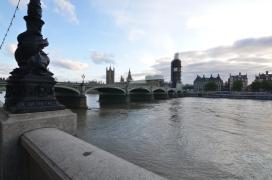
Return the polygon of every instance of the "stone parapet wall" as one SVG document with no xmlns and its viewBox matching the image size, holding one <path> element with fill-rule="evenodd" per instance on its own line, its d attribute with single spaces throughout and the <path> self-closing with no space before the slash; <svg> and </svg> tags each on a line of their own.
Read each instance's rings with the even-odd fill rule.
<svg viewBox="0 0 272 180">
<path fill-rule="evenodd" d="M 21 143 L 29 155 L 30 161 L 29 171 L 30 173 L 30 180 L 61 180 L 65 179 L 82 180 L 108 180 L 112 179 L 125 180 L 163 180 L 164 178 L 115 156 L 77 138 L 57 129 L 51 128 L 44 128 L 25 133 L 21 138 Z M 40 167 L 40 170 L 36 167 Z"/>
</svg>

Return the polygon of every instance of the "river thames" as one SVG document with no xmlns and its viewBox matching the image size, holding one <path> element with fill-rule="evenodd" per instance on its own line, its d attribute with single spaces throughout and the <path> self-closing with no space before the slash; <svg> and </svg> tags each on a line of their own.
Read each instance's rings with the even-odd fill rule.
<svg viewBox="0 0 272 180">
<path fill-rule="evenodd" d="M 97 101 L 99 96 L 93 95 L 88 95 L 88 105 L 91 110 L 74 110 L 78 115 L 78 129 L 77 136 L 82 139 L 103 149 L 151 171 L 171 179 L 205 180 L 218 179 L 236 179 L 247 180 L 254 179 L 263 180 L 272 178 L 272 101 L 242 100 L 218 99 L 192 98 L 182 98 L 157 101 L 150 103 L 131 103 L 127 105 L 116 105 L 104 107 L 100 107 Z"/>
<path fill-rule="evenodd" d="M 272 101 L 241 100 L 219 99 L 191 98 L 182 98 L 165 100 L 148 103 L 131 103 L 128 105 L 117 105 L 100 108 L 97 102 L 98 97 L 93 95 L 88 95 L 88 104 L 91 110 L 85 111 L 77 111 L 79 116 L 78 123 L 78 137 L 103 149 L 138 165 L 170 179 L 246 179 L 272 179 Z"/>
</svg>

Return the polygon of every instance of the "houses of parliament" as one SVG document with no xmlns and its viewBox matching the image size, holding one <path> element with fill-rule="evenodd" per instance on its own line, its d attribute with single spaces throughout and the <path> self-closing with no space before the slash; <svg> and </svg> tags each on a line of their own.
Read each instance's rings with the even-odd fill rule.
<svg viewBox="0 0 272 180">
<path fill-rule="evenodd" d="M 115 82 L 115 68 L 109 67 L 110 68 L 106 68 L 106 84 L 114 84 Z M 133 80 L 132 77 L 130 69 L 129 70 L 128 75 L 126 79 L 127 82 L 129 82 Z M 125 81 L 124 77 L 122 76 L 121 75 L 120 82 L 122 83 L 126 82 Z"/>
<path fill-rule="evenodd" d="M 181 60 L 179 59 L 179 55 L 177 52 L 174 57 L 174 60 L 171 61 L 171 68 L 170 72 L 171 76 L 171 81 L 169 82 L 165 82 L 164 79 L 163 75 L 147 75 L 144 80 L 139 80 L 133 81 L 133 80 L 130 69 L 129 70 L 128 75 L 126 78 L 126 80 L 122 75 L 120 78 L 120 83 L 129 82 L 136 84 L 134 83 L 145 83 L 154 85 L 159 86 L 163 86 L 167 85 L 171 87 L 172 88 L 181 88 L 182 84 L 181 79 L 181 70 L 182 72 Z M 110 66 L 109 69 L 107 66 L 106 71 L 106 84 L 114 84 L 115 82 L 115 68 Z"/>
</svg>

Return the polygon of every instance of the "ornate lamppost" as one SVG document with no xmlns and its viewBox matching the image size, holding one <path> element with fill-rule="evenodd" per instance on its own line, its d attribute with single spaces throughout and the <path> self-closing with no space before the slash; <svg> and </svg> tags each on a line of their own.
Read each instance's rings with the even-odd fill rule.
<svg viewBox="0 0 272 180">
<path fill-rule="evenodd" d="M 15 58 L 19 67 L 15 69 L 10 73 L 11 75 L 7 81 L 7 88 L 4 108 L 11 113 L 25 113 L 36 112 L 65 109 L 66 108 L 56 100 L 54 93 L 54 85 L 57 83 L 53 77 L 53 73 L 49 71 L 48 67 L 50 60 L 46 53 L 42 50 L 49 45 L 48 40 L 43 38 L 41 31 L 44 24 L 42 18 L 42 9 L 40 0 L 30 0 L 28 7 L 27 16 L 23 17 L 25 18 L 27 30 L 16 37 L 18 41 L 18 46 L 15 54 Z"/>
<path fill-rule="evenodd" d="M 84 74 L 80 77 L 82 77 L 82 84 L 84 84 L 85 74 Z"/>
</svg>

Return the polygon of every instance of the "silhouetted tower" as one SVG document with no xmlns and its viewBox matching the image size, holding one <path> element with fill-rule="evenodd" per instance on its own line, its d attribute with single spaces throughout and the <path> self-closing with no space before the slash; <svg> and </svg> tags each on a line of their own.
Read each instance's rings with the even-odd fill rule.
<svg viewBox="0 0 272 180">
<path fill-rule="evenodd" d="M 106 84 L 113 84 L 114 83 L 115 75 L 115 68 L 112 69 L 110 66 L 109 70 L 107 67 L 106 70 Z"/>
<path fill-rule="evenodd" d="M 130 68 L 129 71 L 127 78 L 127 82 L 129 82 L 133 80 L 132 78 Z"/>
<path fill-rule="evenodd" d="M 176 88 L 178 83 L 179 85 L 181 82 L 181 60 L 179 59 L 179 55 L 180 54 L 176 53 L 174 59 L 171 63 L 171 86 L 172 88 Z"/>
<path fill-rule="evenodd" d="M 124 76 L 121 76 L 120 81 L 122 83 L 126 82 L 125 81 L 123 77 Z"/>
</svg>

